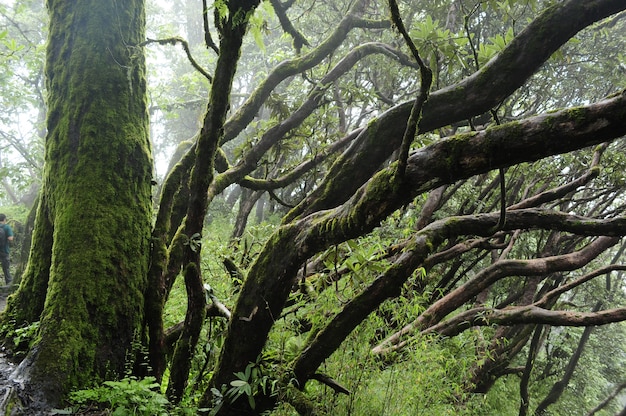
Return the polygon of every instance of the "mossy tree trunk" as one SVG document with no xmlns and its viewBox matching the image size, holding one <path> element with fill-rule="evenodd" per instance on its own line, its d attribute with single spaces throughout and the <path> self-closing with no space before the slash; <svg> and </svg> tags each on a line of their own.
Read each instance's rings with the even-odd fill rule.
<svg viewBox="0 0 626 416">
<path fill-rule="evenodd" d="M 206 301 L 201 273 L 200 238 L 202 234 L 209 201 L 208 190 L 214 178 L 214 159 L 224 135 L 224 125 L 230 102 L 230 93 L 238 62 L 240 57 L 243 38 L 247 30 L 249 18 L 259 4 L 259 0 L 239 0 L 228 2 L 228 14 L 217 16 L 216 21 L 220 36 L 219 54 L 209 96 L 209 103 L 194 150 L 194 163 L 189 182 L 189 198 L 186 215 L 180 233 L 184 234 L 183 263 L 183 273 L 187 294 L 188 303 L 184 328 L 176 346 L 172 359 L 170 379 L 167 390 L 167 397 L 174 402 L 179 402 L 187 382 L 193 354 L 200 335 L 205 316 Z"/>
<path fill-rule="evenodd" d="M 122 374 L 133 341 L 141 329 L 150 241 L 152 164 L 146 105 L 145 65 L 142 49 L 136 46 L 144 40 L 145 21 L 143 0 L 116 1 L 112 0 L 48 0 L 50 22 L 46 62 L 49 113 L 47 123 L 44 184 L 38 212 L 29 264 L 20 289 L 9 304 L 5 320 L 15 319 L 15 325 L 22 326 L 41 321 L 36 343 L 22 367 L 32 386 L 44 391 L 47 399 L 54 403 L 71 388 L 83 386 L 97 378 Z"/>
</svg>

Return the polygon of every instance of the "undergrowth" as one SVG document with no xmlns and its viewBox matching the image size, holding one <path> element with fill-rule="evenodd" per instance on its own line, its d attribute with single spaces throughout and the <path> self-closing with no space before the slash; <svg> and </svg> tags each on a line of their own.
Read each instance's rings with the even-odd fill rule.
<svg viewBox="0 0 626 416">
<path fill-rule="evenodd" d="M 428 295 L 411 291 L 412 286 L 426 277 L 424 270 L 418 270 L 408 281 L 403 296 L 386 302 L 372 315 L 358 326 L 343 344 L 318 370 L 331 377 L 351 392 L 346 396 L 314 380 L 307 383 L 305 394 L 315 403 L 323 414 L 364 416 L 467 415 L 477 416 L 493 414 L 504 402 L 496 396 L 468 395 L 463 384 L 470 368 L 477 358 L 474 349 L 480 334 L 471 332 L 447 341 L 432 337 L 417 338 L 401 353 L 383 358 L 373 356 L 369 350 L 388 335 L 390 331 L 414 320 L 422 311 Z M 369 241 L 355 240 L 333 247 L 323 254 L 324 270 L 310 280 L 311 290 L 307 296 L 294 295 L 281 317 L 277 319 L 264 352 L 256 363 L 250 363 L 246 371 L 236 374 L 232 384 L 214 392 L 218 400 L 246 399 L 254 409 L 256 392 L 263 391 L 280 396 L 277 380 L 283 379 L 285 369 L 301 352 L 309 338 L 314 336 L 346 302 L 370 283 L 386 267 L 385 260 L 376 257 L 402 230 L 394 230 L 398 223 L 380 229 L 380 235 L 364 237 Z M 88 409 L 100 409 L 112 415 L 175 415 L 196 414 L 198 400 L 207 387 L 223 341 L 227 322 L 222 318 L 211 318 L 204 327 L 192 366 L 188 385 L 178 407 L 170 406 L 164 394 L 168 378 L 167 370 L 161 386 L 151 377 L 139 379 L 130 376 L 118 381 L 106 381 L 97 387 L 73 392 L 70 397 L 71 411 L 78 412 Z M 237 264 L 249 266 L 277 223 L 266 223 L 250 227 L 238 242 L 239 251 L 228 245 L 231 222 L 226 216 L 213 218 L 205 231 L 203 242 L 203 276 L 217 298 L 230 308 L 234 304 L 239 282 L 233 281 L 225 270 L 221 260 L 229 255 Z M 165 325 L 170 326 L 183 321 L 186 309 L 186 292 L 181 278 L 175 282 L 165 310 Z M 269 414 L 276 416 L 294 416 L 298 414 L 288 405 L 282 404 Z M 507 383 L 506 388 L 516 387 Z"/>
</svg>

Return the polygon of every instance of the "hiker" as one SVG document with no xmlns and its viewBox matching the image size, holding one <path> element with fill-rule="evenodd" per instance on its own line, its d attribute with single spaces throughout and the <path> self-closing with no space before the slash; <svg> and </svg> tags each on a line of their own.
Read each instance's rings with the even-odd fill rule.
<svg viewBox="0 0 626 416">
<path fill-rule="evenodd" d="M 10 256 L 9 258 L 10 250 L 10 242 L 12 242 L 14 238 L 14 234 L 12 228 L 6 222 L 6 214 L 0 214 L 0 260 L 4 274 L 7 286 L 11 284 L 12 279 L 9 268 L 10 266 Z"/>
</svg>

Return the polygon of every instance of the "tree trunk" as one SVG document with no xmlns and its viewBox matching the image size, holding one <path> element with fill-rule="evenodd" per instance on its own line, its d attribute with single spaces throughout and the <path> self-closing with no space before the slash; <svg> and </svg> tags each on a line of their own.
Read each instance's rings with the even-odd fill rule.
<svg viewBox="0 0 626 416">
<path fill-rule="evenodd" d="M 256 203 L 261 202 L 260 199 L 263 194 L 263 191 L 255 191 L 244 189 L 241 195 L 240 203 L 232 233 L 230 238 L 231 242 L 236 241 L 243 235 L 246 228 L 249 216 Z"/>
<path fill-rule="evenodd" d="M 534 330 L 534 333 L 530 344 L 525 367 L 520 380 L 520 403 L 519 416 L 525 416 L 528 414 L 529 402 L 529 388 L 530 377 L 541 343 L 543 329 L 543 325 L 537 325 Z"/>
<path fill-rule="evenodd" d="M 575 369 L 594 328 L 593 326 L 587 326 L 584 330 L 576 349 L 570 358 L 564 372 L 562 378 L 553 385 L 550 391 L 537 407 L 535 411 L 535 416 L 541 416 L 549 414 L 547 410 L 549 406 L 557 402 L 560 398 L 572 377 Z M 602 308 L 602 302 L 597 302 L 592 311 L 595 312 Z"/>
<path fill-rule="evenodd" d="M 40 320 L 40 327 L 36 344 L 20 368 L 29 386 L 41 392 L 51 404 L 57 403 L 71 388 L 86 386 L 96 378 L 122 376 L 131 346 L 141 328 L 150 242 L 152 165 L 146 106 L 145 64 L 142 50 L 137 46 L 144 38 L 144 0 L 113 1 L 109 0 L 48 0 L 50 23 L 46 62 L 49 113 L 47 123 L 44 183 L 36 223 L 30 260 L 23 283 L 5 316 L 18 318 L 15 325 L 23 326 Z"/>
<path fill-rule="evenodd" d="M 207 191 L 213 180 L 214 160 L 219 144 L 223 140 L 224 125 L 230 102 L 230 93 L 240 54 L 243 38 L 247 30 L 248 20 L 258 5 L 258 0 L 242 0 L 228 2 L 229 16 L 219 17 L 220 42 L 219 55 L 209 99 L 209 103 L 195 148 L 195 160 L 189 182 L 189 200 L 184 224 L 179 232 L 185 236 L 183 253 L 184 276 L 187 293 L 188 305 L 185 320 L 185 327 L 177 344 L 172 361 L 172 367 L 178 367 L 170 381 L 167 392 L 168 398 L 174 401 L 180 400 L 186 384 L 194 350 L 199 338 L 205 312 L 206 303 L 201 272 L 201 251 L 200 242 L 209 201 Z"/>
</svg>

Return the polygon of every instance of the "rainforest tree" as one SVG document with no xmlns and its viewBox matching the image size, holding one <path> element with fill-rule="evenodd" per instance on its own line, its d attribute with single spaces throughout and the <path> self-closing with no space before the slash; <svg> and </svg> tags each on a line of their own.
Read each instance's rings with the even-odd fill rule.
<svg viewBox="0 0 626 416">
<path fill-rule="evenodd" d="M 621 41 L 594 45 L 604 34 L 624 29 L 624 1 L 599 0 L 475 2 L 449 1 L 429 5 L 356 1 L 344 4 L 238 0 L 202 4 L 197 13 L 204 26 L 204 62 L 198 63 L 188 42 L 178 36 L 145 39 L 142 2 L 99 2 L 85 6 L 49 0 L 50 30 L 47 59 L 48 115 L 44 182 L 28 269 L 4 316 L 5 331 L 38 325 L 38 333 L 23 365 L 34 387 L 42 387 L 53 403 L 73 388 L 88 386 L 95 378 L 119 377 L 126 363 L 139 375 L 150 375 L 167 385 L 167 397 L 174 404 L 186 399 L 193 374 L 197 405 L 224 415 L 256 414 L 287 401 L 303 415 L 322 410 L 306 387 L 320 382 L 336 392 L 349 393 L 335 374 L 322 374 L 320 368 L 368 321 L 380 323 L 376 334 L 360 342 L 387 366 L 402 365 L 402 355 L 421 339 L 470 337 L 476 359 L 463 376 L 453 401 L 465 403 L 465 394 L 487 393 L 499 379 L 519 373 L 520 415 L 538 406 L 540 413 L 557 401 L 579 358 L 564 363 L 558 349 L 575 348 L 580 359 L 593 331 L 582 331 L 576 346 L 561 339 L 552 326 L 592 327 L 626 320 L 620 271 L 621 238 L 626 232 L 623 215 L 622 136 L 626 133 L 625 86 L 617 68 L 598 74 L 593 55 L 600 49 L 617 65 L 623 58 Z M 147 136 L 143 53 L 146 48 L 179 45 L 209 90 L 200 128 L 161 184 L 156 215 L 151 230 L 151 160 Z M 225 192 L 239 200 L 238 222 L 224 263 L 231 292 L 221 299 L 210 289 L 218 279 L 202 265 L 209 252 L 206 214 Z M 265 197 L 283 218 L 257 252 L 238 242 L 251 208 Z M 167 329 L 164 314 L 177 279 L 184 283 L 187 303 L 183 321 Z M 569 87 L 580 73 L 594 80 L 595 87 Z M 531 392 L 530 378 L 556 386 Z M 286 353 L 280 334 L 289 332 L 294 347 Z M 273 46 L 276 53 L 268 60 L 262 49 Z M 606 393 L 614 381 L 604 370 Z M 198 344 L 208 345 L 206 357 L 199 353 Z M 222 332 L 206 322 L 224 324 Z"/>
<path fill-rule="evenodd" d="M 44 178 L 33 241 L 33 250 L 19 291 L 13 299 L 5 318 L 19 324 L 40 322 L 36 345 L 31 351 L 23 370 L 37 387 L 56 400 L 72 386 L 83 385 L 93 378 L 122 373 L 133 341 L 138 339 L 144 315 L 143 307 L 150 243 L 152 163 L 148 132 L 144 57 L 138 44 L 145 39 L 144 1 L 123 2 L 77 2 L 63 1 L 48 1 L 50 22 L 46 62 L 48 112 Z"/>
</svg>

